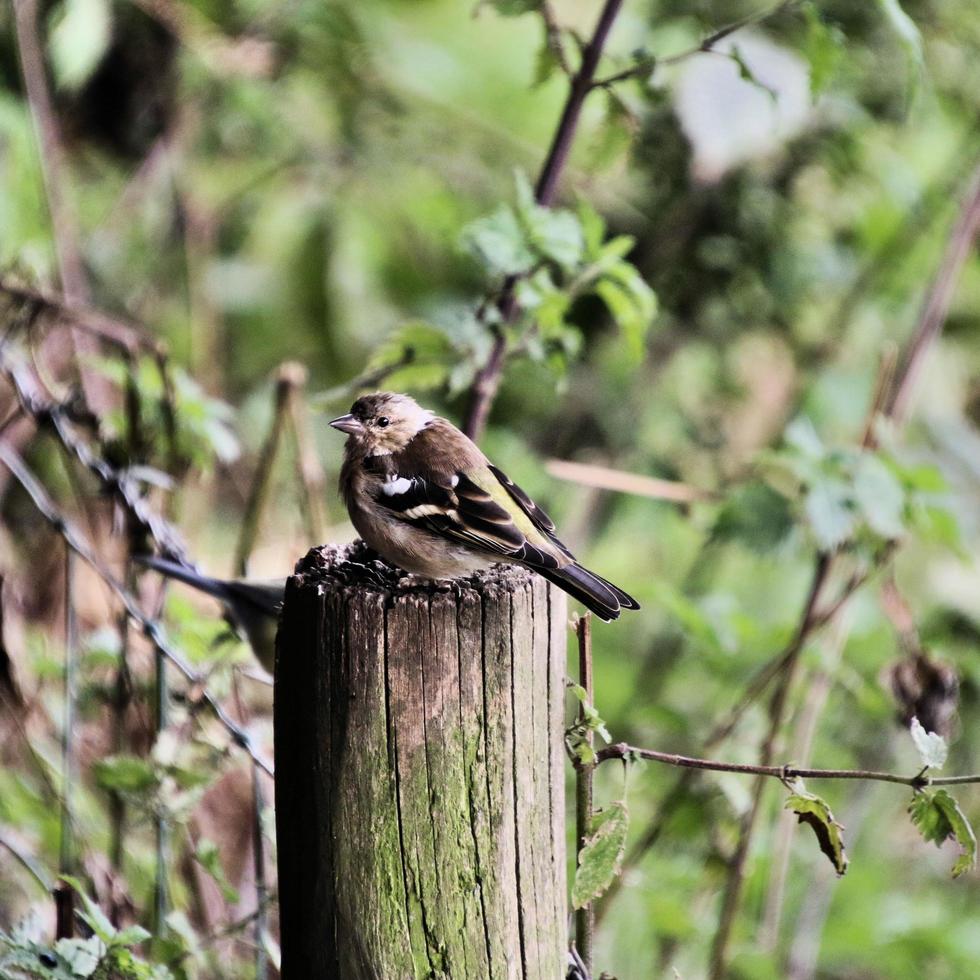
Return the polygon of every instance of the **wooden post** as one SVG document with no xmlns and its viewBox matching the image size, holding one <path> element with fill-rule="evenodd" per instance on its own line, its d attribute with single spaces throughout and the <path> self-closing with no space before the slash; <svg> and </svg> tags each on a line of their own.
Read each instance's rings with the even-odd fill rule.
<svg viewBox="0 0 980 980">
<path fill-rule="evenodd" d="M 403 980 L 422 978 L 554 980 L 565 975 L 566 904 L 563 718 L 566 664 L 567 613 L 564 594 L 524 569 L 499 566 L 464 581 L 431 584 L 401 577 L 356 544 L 347 549 L 328 547 L 310 551 L 288 583 L 278 642 L 275 695 L 276 794 L 282 963 L 284 980 Z"/>
</svg>

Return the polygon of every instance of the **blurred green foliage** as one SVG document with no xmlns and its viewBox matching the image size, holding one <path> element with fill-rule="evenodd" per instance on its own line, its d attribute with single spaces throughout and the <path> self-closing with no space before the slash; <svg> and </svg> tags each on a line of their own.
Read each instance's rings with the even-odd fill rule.
<svg viewBox="0 0 980 980">
<path fill-rule="evenodd" d="M 807 0 L 733 35 L 734 47 L 669 63 L 715 29 L 765 8 L 739 0 L 628 0 L 611 37 L 599 77 L 641 66 L 637 77 L 589 96 L 556 211 L 536 207 L 524 175 L 537 173 L 558 120 L 566 83 L 532 2 L 215 0 L 55 0 L 42 6 L 42 32 L 95 306 L 140 318 L 167 344 L 177 365 L 180 454 L 190 467 L 172 497 L 194 555 L 219 574 L 227 569 L 251 471 L 272 414 L 270 374 L 283 359 L 299 360 L 338 412 L 365 378 L 412 391 L 458 421 L 498 325 L 486 297 L 517 272 L 524 317 L 506 329 L 514 351 L 482 445 L 546 509 L 581 559 L 637 596 L 644 612 L 595 629 L 596 705 L 613 739 L 691 755 L 798 626 L 817 549 L 843 549 L 841 576 L 894 550 L 895 579 L 913 615 L 922 648 L 959 677 L 958 719 L 949 732 L 948 774 L 980 769 L 980 567 L 980 260 L 972 254 L 957 285 L 944 336 L 924 367 L 906 433 L 878 432 L 880 449 L 860 448 L 881 357 L 908 339 L 980 149 L 980 10 L 974 0 Z M 850 866 L 839 882 L 809 833 L 795 835 L 775 932 L 766 932 L 778 886 L 778 833 L 785 794 L 767 793 L 734 935 L 732 977 L 957 978 L 975 975 L 980 958 L 975 871 L 950 882 L 950 866 L 966 871 L 980 806 L 977 788 L 917 793 L 886 784 L 824 783 L 815 809 L 844 825 Z M 137 916 L 147 923 L 153 879 L 153 816 L 162 812 L 222 897 L 226 919 L 202 925 L 192 876 L 171 876 L 173 910 L 153 949 L 177 976 L 250 976 L 252 950 L 244 943 L 215 954 L 203 936 L 255 907 L 248 875 L 227 855 L 242 839 L 190 834 L 201 795 L 224 792 L 239 833 L 252 819 L 227 787 L 232 755 L 219 732 L 187 738 L 190 707 L 178 701 L 162 745 L 112 752 L 96 737 L 76 800 L 76 831 L 93 875 L 109 848 L 105 790 L 121 791 L 134 806 L 124 871 Z M 621 979 L 703 975 L 726 869 L 751 789 L 743 775 L 705 774 L 665 817 L 657 843 L 638 851 L 678 776 L 671 768 L 641 762 L 631 771 L 624 879 L 601 912 L 595 963 Z M 807 642 L 779 761 L 916 773 L 922 766 L 888 682 L 908 643 L 880 595 L 880 574 L 861 589 L 836 626 Z M 3 571 L 21 627 L 8 639 L 22 682 L 48 719 L 0 763 L 0 820 L 46 868 L 57 866 L 61 628 L 52 570 L 59 548 L 8 493 Z M 0 8 L 0 267 L 43 285 L 57 284 L 55 252 L 34 132 L 20 77 L 10 4 Z M 551 455 L 684 482 L 713 495 L 688 505 L 595 491 L 548 478 L 541 461 Z M 81 732 L 103 731 L 120 650 L 104 638 L 112 616 L 94 599 L 81 611 L 92 640 L 79 658 Z M 222 696 L 237 691 L 236 658 L 216 647 L 206 612 L 172 599 L 169 621 Z M 280 469 L 262 554 L 270 572 L 286 573 L 306 547 L 291 474 Z M 12 929 L 29 905 L 48 906 L 19 864 L 0 862 L 0 919 L 18 951 L 41 939 Z M 135 368 L 154 448 L 141 463 L 165 469 L 165 419 L 156 415 L 162 381 L 150 361 Z M 753 762 L 767 722 L 763 702 L 752 707 L 717 756 Z M 594 3 L 555 0 L 569 57 L 593 26 Z M 608 764 L 597 771 L 597 804 L 618 815 L 623 774 Z M 38 466 L 69 501 L 73 490 L 50 446 L 37 446 Z M 331 485 L 341 456 L 337 436 L 317 426 L 318 451 Z M 139 940 L 128 931 L 99 941 L 121 952 Z M 331 494 L 331 534 L 351 534 Z M 604 825 L 619 860 L 619 820 Z M 150 703 L 148 680 L 135 677 L 137 699 Z"/>
</svg>

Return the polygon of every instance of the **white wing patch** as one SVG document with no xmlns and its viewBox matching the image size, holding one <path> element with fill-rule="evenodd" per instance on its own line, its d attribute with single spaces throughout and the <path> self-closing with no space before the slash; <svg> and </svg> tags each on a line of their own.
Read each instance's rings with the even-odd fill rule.
<svg viewBox="0 0 980 980">
<path fill-rule="evenodd" d="M 412 519 L 416 519 L 436 514 L 447 514 L 444 508 L 435 504 L 420 504 L 403 512 L 405 517 Z M 450 510 L 449 514 L 455 513 Z"/>
<path fill-rule="evenodd" d="M 396 496 L 407 492 L 412 487 L 412 480 L 404 477 L 389 477 L 382 485 L 382 492 L 387 496 Z"/>
</svg>

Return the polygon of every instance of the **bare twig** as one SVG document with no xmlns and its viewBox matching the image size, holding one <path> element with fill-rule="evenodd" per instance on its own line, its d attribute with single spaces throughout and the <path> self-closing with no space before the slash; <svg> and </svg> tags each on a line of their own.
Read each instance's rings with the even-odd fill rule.
<svg viewBox="0 0 980 980">
<path fill-rule="evenodd" d="M 79 232 L 75 215 L 66 193 L 66 167 L 64 147 L 46 76 L 44 58 L 38 33 L 39 0 L 14 0 L 14 23 L 25 88 L 40 145 L 41 166 L 64 292 L 70 303 L 86 303 L 89 297 L 88 283 L 79 245 Z"/>
<path fill-rule="evenodd" d="M 707 36 L 696 46 L 678 53 L 658 58 L 652 55 L 642 58 L 628 68 L 593 82 L 593 87 L 607 88 L 623 81 L 649 76 L 657 66 L 677 64 L 695 55 L 703 53 L 711 53 L 720 42 L 739 30 L 762 22 L 789 8 L 798 4 L 801 0 L 784 0 L 774 6 L 760 12 L 752 14 L 719 29 Z"/>
<path fill-rule="evenodd" d="M 77 641 L 77 626 L 74 602 L 74 553 L 66 544 L 65 551 L 65 577 L 64 600 L 65 632 L 63 693 L 64 704 L 61 742 L 62 754 L 62 782 L 60 798 L 60 833 L 58 870 L 60 876 L 74 874 L 74 815 L 73 810 L 75 773 L 73 731 L 76 693 L 74 676 Z M 71 938 L 74 934 L 74 891 L 65 881 L 58 881 L 53 890 L 56 915 L 56 938 Z"/>
<path fill-rule="evenodd" d="M 933 786 L 963 785 L 980 783 L 980 773 L 968 775 L 945 777 L 930 777 L 922 773 L 911 776 L 873 770 L 849 770 L 802 768 L 787 765 L 783 766 L 733 763 L 690 757 L 633 746 L 626 743 L 615 743 L 600 750 L 596 755 L 599 763 L 613 759 L 620 760 L 638 758 L 679 767 L 710 771 L 729 772 L 775 778 L 784 781 L 796 779 L 862 780 L 895 783 L 918 789 Z"/>
<path fill-rule="evenodd" d="M 205 685 L 203 679 L 168 641 L 159 622 L 143 613 L 136 598 L 116 578 L 101 560 L 91 545 L 68 518 L 58 508 L 18 452 L 0 439 L 0 460 L 10 471 L 25 490 L 40 513 L 64 539 L 68 545 L 94 569 L 121 602 L 127 613 L 154 647 L 161 652 L 186 680 L 191 688 L 192 702 L 205 705 L 225 729 L 234 743 L 245 750 L 249 756 L 263 771 L 272 776 L 273 770 L 270 764 L 257 753 L 248 736 L 229 716 Z"/>
<path fill-rule="evenodd" d="M 268 888 L 266 879 L 265 856 L 263 825 L 266 806 L 261 783 L 261 775 L 258 766 L 252 765 L 253 813 L 253 853 L 256 899 L 256 906 L 254 924 L 255 950 L 255 980 L 266 980 L 268 972 L 268 957 L 266 951 L 265 936 L 267 925 Z"/>
<path fill-rule="evenodd" d="M 184 545 L 177 530 L 151 507 L 141 490 L 139 482 L 128 470 L 114 467 L 98 454 L 75 432 L 69 412 L 65 406 L 51 401 L 41 393 L 31 374 L 8 354 L 6 348 L 0 345 L 0 371 L 11 383 L 25 412 L 41 427 L 50 427 L 67 450 L 87 469 L 95 475 L 106 491 L 118 498 L 140 529 L 149 535 L 162 553 L 177 560 L 186 561 Z"/>
<path fill-rule="evenodd" d="M 539 205 L 547 207 L 553 202 L 561 176 L 566 166 L 577 129 L 583 105 L 592 88 L 596 70 L 610 31 L 624 0 L 605 0 L 590 41 L 583 49 L 581 63 L 576 73 L 570 78 L 568 95 L 547 155 L 535 186 L 535 199 Z M 469 406 L 462 430 L 473 439 L 478 439 L 484 429 L 499 386 L 507 355 L 507 340 L 503 329 L 498 331 L 488 358 L 475 377 Z M 505 324 L 513 321 L 519 311 L 515 297 L 516 277 L 510 276 L 506 281 L 495 303 Z"/>
<path fill-rule="evenodd" d="M 582 485 L 681 503 L 687 503 L 716 499 L 715 494 L 681 482 L 661 479 L 619 470 L 601 465 L 581 463 L 557 459 L 548 459 L 545 464 L 546 471 L 557 478 Z"/>
<path fill-rule="evenodd" d="M 63 291 L 70 304 L 84 304 L 88 302 L 90 291 L 80 245 L 79 228 L 68 190 L 68 170 L 62 136 L 50 92 L 38 27 L 40 5 L 38 0 L 14 0 L 14 24 L 25 89 L 38 139 L 41 167 Z M 88 406 L 100 415 L 112 406 L 112 390 L 106 380 L 80 362 L 79 373 Z M 70 335 L 76 355 L 92 354 L 97 350 L 92 339 L 72 329 Z"/>
<path fill-rule="evenodd" d="M 246 576 L 248 572 L 248 562 L 255 545 L 272 482 L 275 464 L 287 415 L 287 409 L 293 392 L 300 381 L 294 364 L 287 362 L 279 366 L 276 376 L 273 419 L 265 440 L 260 450 L 239 533 L 234 562 L 237 575 Z"/>
<path fill-rule="evenodd" d="M 159 935 L 164 931 L 169 904 L 169 893 L 168 880 L 170 857 L 170 835 L 167 815 L 162 809 L 154 815 L 155 853 L 154 897 L 153 910 L 154 931 Z M 158 646 L 155 650 L 154 665 L 155 693 L 156 697 L 155 728 L 157 740 L 169 725 L 169 694 L 165 655 Z"/>
<path fill-rule="evenodd" d="M 307 404 L 305 396 L 307 373 L 303 365 L 295 364 L 297 375 L 297 384 L 290 393 L 287 408 L 295 455 L 295 462 L 306 529 L 309 539 L 314 542 L 322 542 L 325 527 L 324 506 L 326 477 L 317 454 L 311 431 Z"/>
<path fill-rule="evenodd" d="M 0 574 L 0 705 L 5 706 L 13 713 L 18 715 L 25 709 L 25 702 L 16 677 L 13 661 L 6 647 L 4 625 L 4 609 L 3 600 L 4 578 Z"/>
<path fill-rule="evenodd" d="M 149 352 L 162 351 L 163 344 L 147 332 L 145 328 L 135 322 L 107 314 L 71 300 L 66 295 L 59 296 L 19 284 L 6 277 L 0 276 L 0 293 L 20 304 L 27 304 L 48 315 L 54 320 L 69 324 L 73 330 L 88 334 L 123 351 L 141 349 Z"/>
<path fill-rule="evenodd" d="M 8 835 L 0 829 L 0 848 L 7 850 L 15 860 L 23 866 L 42 889 L 48 893 L 52 892 L 53 886 L 44 867 L 40 865 L 33 855 L 29 853 Z"/>
<path fill-rule="evenodd" d="M 753 835 L 761 810 L 764 780 L 760 778 L 756 782 L 750 807 L 742 819 L 738 842 L 730 863 L 718 926 L 712 945 L 709 975 L 713 980 L 722 980 L 727 970 L 727 957 L 728 945 L 741 898 L 745 875 L 745 868 Z M 829 554 L 821 553 L 818 557 L 809 594 L 796 636 L 786 653 L 779 681 L 770 703 L 770 718 L 769 727 L 760 751 L 760 767 L 766 769 L 772 760 L 788 706 L 789 694 L 801 652 L 810 634 L 820 597 L 829 575 L 831 560 Z"/>
<path fill-rule="evenodd" d="M 576 840 L 577 854 L 580 855 L 592 828 L 594 771 L 596 762 L 576 764 Z M 591 614 L 587 612 L 576 621 L 576 632 L 578 644 L 579 683 L 585 691 L 588 704 L 594 704 L 591 635 Z M 595 918 L 593 903 L 589 902 L 575 913 L 576 947 L 590 977 L 592 973 Z M 591 750 L 594 745 L 594 732 L 586 725 L 585 704 L 579 708 L 579 721 L 583 724 L 585 742 Z"/>
<path fill-rule="evenodd" d="M 805 700 L 796 729 L 795 741 L 792 750 L 792 758 L 805 765 L 809 765 L 820 718 L 833 685 L 833 673 L 840 661 L 849 631 L 849 616 L 841 615 L 834 621 L 824 645 L 825 651 L 822 667 L 804 679 Z M 765 904 L 758 939 L 759 947 L 769 953 L 775 950 L 778 941 L 791 859 L 792 844 L 798 822 L 790 812 L 784 812 L 781 817 L 774 841 Z"/>
<path fill-rule="evenodd" d="M 912 392 L 921 372 L 926 356 L 930 352 L 943 328 L 961 271 L 980 230 L 980 165 L 973 172 L 963 198 L 959 216 L 950 234 L 945 253 L 925 299 L 916 330 L 905 352 L 900 371 L 885 410 L 899 427 L 908 417 Z"/>
</svg>

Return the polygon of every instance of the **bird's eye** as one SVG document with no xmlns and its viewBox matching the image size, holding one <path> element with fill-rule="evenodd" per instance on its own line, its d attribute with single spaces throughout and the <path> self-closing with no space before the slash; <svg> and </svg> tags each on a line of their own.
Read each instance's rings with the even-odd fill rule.
<svg viewBox="0 0 980 980">
<path fill-rule="evenodd" d="M 390 420 L 386 416 L 382 416 L 377 419 L 376 425 L 382 428 L 386 427 L 390 424 Z"/>
</svg>

